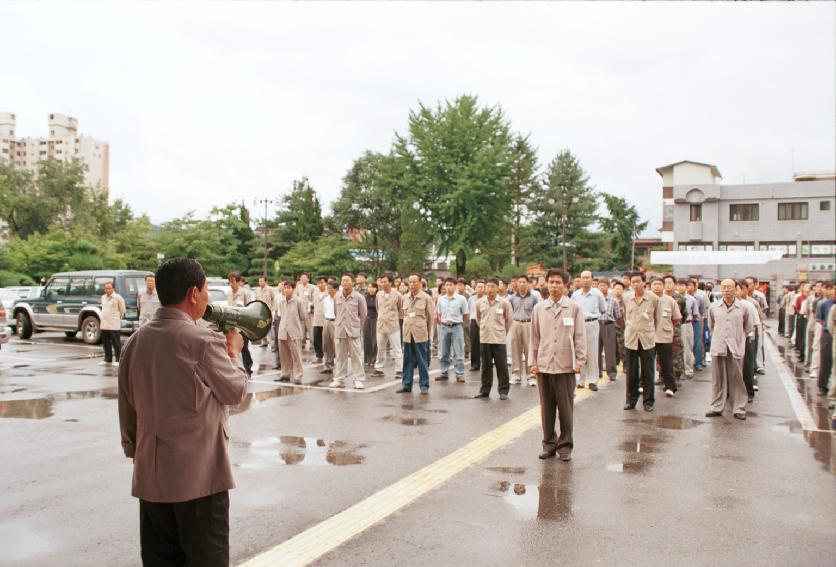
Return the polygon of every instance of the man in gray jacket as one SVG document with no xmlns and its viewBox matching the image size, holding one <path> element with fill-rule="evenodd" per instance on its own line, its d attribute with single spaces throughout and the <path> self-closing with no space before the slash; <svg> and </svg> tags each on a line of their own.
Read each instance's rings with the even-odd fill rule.
<svg viewBox="0 0 836 567">
<path fill-rule="evenodd" d="M 139 329 L 126 344 L 119 372 L 118 404 L 122 446 L 125 454 L 134 463 L 132 493 L 140 502 L 140 541 L 142 562 L 147 565 L 178 564 L 225 567 L 229 565 L 229 489 L 235 487 L 228 452 L 228 405 L 239 405 L 246 392 L 247 375 L 238 357 L 244 342 L 236 329 L 224 335 L 195 323 L 203 316 L 208 300 L 208 290 L 202 265 L 192 259 L 175 258 L 162 262 L 155 275 L 161 306 L 153 320 Z"/>
</svg>

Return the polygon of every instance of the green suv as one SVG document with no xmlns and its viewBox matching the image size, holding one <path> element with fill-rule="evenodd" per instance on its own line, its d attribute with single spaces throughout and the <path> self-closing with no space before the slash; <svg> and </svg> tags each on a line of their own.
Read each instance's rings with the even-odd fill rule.
<svg viewBox="0 0 836 567">
<path fill-rule="evenodd" d="M 29 339 L 33 333 L 44 331 L 64 331 L 68 338 L 74 337 L 81 330 L 84 343 L 97 344 L 101 338 L 100 326 L 101 300 L 106 282 L 113 282 L 115 290 L 125 301 L 126 315 L 121 324 L 121 333 L 132 333 L 138 325 L 137 294 L 145 288 L 145 278 L 152 272 L 129 270 L 97 270 L 93 271 L 66 272 L 54 274 L 46 284 L 39 297 L 15 302 L 13 309 L 17 335 L 22 339 Z"/>
</svg>

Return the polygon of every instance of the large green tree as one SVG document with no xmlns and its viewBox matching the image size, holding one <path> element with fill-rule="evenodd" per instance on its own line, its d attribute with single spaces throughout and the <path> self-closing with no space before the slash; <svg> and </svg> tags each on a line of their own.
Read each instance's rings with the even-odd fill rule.
<svg viewBox="0 0 836 567">
<path fill-rule="evenodd" d="M 532 203 L 534 217 L 531 228 L 526 235 L 533 255 L 532 259 L 545 265 L 565 267 L 574 274 L 578 268 L 597 269 L 596 259 L 601 251 L 596 249 L 601 240 L 591 230 L 598 217 L 596 213 L 598 205 L 594 189 L 590 186 L 588 177 L 575 156 L 568 150 L 562 150 L 549 164 L 544 174 L 543 189 Z"/>
<path fill-rule="evenodd" d="M 303 240 L 296 243 L 279 261 L 279 275 L 287 277 L 295 277 L 302 272 L 308 272 L 315 276 L 320 275 L 331 275 L 339 277 L 342 272 L 359 270 L 362 264 L 355 257 L 355 251 L 349 242 L 336 235 L 321 237 L 314 241 Z"/>
<path fill-rule="evenodd" d="M 529 136 L 516 135 L 513 140 L 511 150 L 511 174 L 509 180 L 509 195 L 512 215 L 510 236 L 511 242 L 511 262 L 515 267 L 520 265 L 521 256 L 529 256 L 530 250 L 521 250 L 521 235 L 532 206 L 532 200 L 537 197 L 540 184 L 538 177 L 538 162 L 535 148 L 531 144 Z"/>
<path fill-rule="evenodd" d="M 601 193 L 607 210 L 607 215 L 600 218 L 599 223 L 608 246 L 609 254 L 606 269 L 634 269 L 631 265 L 631 257 L 633 240 L 648 226 L 648 221 L 641 222 L 641 218 L 636 208 L 624 198 L 606 193 Z"/>
<path fill-rule="evenodd" d="M 395 154 L 406 163 L 405 171 L 411 191 L 404 196 L 406 205 L 413 205 L 432 229 L 437 250 L 455 253 L 457 274 L 464 275 L 468 255 L 489 243 L 495 233 L 509 222 L 510 201 L 508 183 L 511 173 L 511 137 L 508 123 L 500 107 L 482 107 L 475 96 L 462 96 L 431 108 L 419 103 L 418 111 L 410 111 L 407 136 L 396 135 Z"/>
</svg>

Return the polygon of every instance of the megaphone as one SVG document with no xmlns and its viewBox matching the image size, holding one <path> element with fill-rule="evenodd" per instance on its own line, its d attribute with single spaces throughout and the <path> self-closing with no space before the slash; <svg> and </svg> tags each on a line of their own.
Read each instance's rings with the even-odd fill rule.
<svg viewBox="0 0 836 567">
<path fill-rule="evenodd" d="M 262 339 L 270 332 L 273 320 L 270 308 L 263 301 L 256 300 L 249 303 L 244 307 L 230 306 L 217 303 L 207 304 L 203 319 L 209 322 L 216 323 L 220 332 L 225 332 L 232 328 L 238 328 L 249 340 L 256 341 Z"/>
</svg>

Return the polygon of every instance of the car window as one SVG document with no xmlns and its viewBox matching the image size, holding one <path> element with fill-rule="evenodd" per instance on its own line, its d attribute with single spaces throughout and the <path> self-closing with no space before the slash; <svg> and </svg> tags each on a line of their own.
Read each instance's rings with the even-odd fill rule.
<svg viewBox="0 0 836 567">
<path fill-rule="evenodd" d="M 46 289 L 46 297 L 51 298 L 62 297 L 66 296 L 67 288 L 69 281 L 69 277 L 57 277 L 49 282 Z"/>
<path fill-rule="evenodd" d="M 89 277 L 75 277 L 70 279 L 69 294 L 71 296 L 89 296 L 93 294 L 93 278 Z"/>
<path fill-rule="evenodd" d="M 108 282 L 114 283 L 114 278 L 109 276 L 104 277 L 96 277 L 94 281 L 95 282 L 94 287 L 94 295 L 104 295 L 104 285 Z"/>
<path fill-rule="evenodd" d="M 209 300 L 211 303 L 225 301 L 226 299 L 226 295 L 223 291 L 219 290 L 209 290 Z"/>
<path fill-rule="evenodd" d="M 125 286 L 124 295 L 133 297 L 137 295 L 140 290 L 144 290 L 146 288 L 145 281 L 145 276 L 126 276 L 124 280 Z"/>
</svg>

